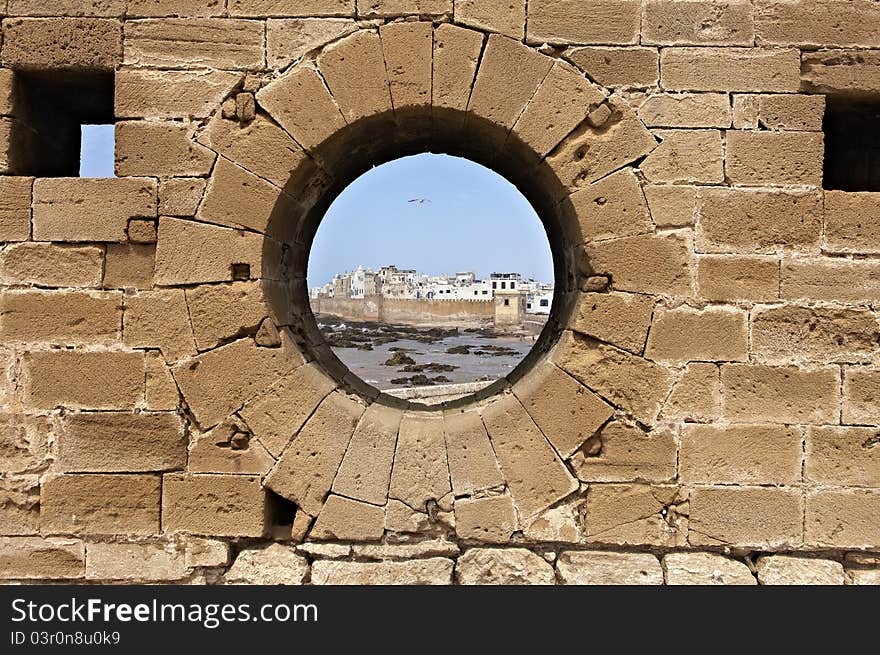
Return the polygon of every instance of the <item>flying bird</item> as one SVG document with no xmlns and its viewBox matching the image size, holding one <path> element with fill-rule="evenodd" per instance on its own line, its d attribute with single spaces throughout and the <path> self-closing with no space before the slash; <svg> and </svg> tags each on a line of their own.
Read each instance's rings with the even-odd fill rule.
<svg viewBox="0 0 880 655">
<path fill-rule="evenodd" d="M 424 198 L 413 198 L 408 201 L 408 203 L 415 203 L 419 204 L 430 203 L 432 202 L 428 199 Z"/>
</svg>

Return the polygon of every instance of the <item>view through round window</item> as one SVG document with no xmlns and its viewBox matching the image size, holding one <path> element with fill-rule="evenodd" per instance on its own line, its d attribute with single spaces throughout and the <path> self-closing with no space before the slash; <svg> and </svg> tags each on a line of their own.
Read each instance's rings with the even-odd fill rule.
<svg viewBox="0 0 880 655">
<path fill-rule="evenodd" d="M 390 395 L 429 405 L 470 395 L 510 373 L 530 351 L 548 320 L 554 299 L 553 257 L 544 227 L 528 200 L 506 179 L 487 168 L 465 159 L 435 153 L 400 158 L 375 168 L 356 179 L 335 199 L 318 228 L 309 256 L 308 281 L 311 308 L 320 329 L 335 355 L 354 373 L 371 386 Z"/>
</svg>

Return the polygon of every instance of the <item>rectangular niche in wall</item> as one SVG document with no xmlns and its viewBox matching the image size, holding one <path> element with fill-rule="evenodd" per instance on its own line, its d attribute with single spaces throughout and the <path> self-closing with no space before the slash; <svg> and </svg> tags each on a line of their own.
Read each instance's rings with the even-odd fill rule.
<svg viewBox="0 0 880 655">
<path fill-rule="evenodd" d="M 874 99 L 828 96 L 824 124 L 825 140 L 824 189 L 856 192 L 866 191 L 880 192 L 880 98 Z"/>
</svg>

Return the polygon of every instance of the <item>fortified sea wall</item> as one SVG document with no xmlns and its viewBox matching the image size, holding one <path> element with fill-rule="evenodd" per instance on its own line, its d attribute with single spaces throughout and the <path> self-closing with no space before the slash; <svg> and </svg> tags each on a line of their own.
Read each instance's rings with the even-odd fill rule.
<svg viewBox="0 0 880 655">
<path fill-rule="evenodd" d="M 478 325 L 494 321 L 495 313 L 495 302 L 489 301 L 446 300 L 388 298 L 378 294 L 361 299 L 341 298 L 319 298 L 310 300 L 312 311 L 317 314 L 329 314 L 341 317 L 347 320 L 420 325 L 455 324 L 466 325 Z"/>
<path fill-rule="evenodd" d="M 0 576 L 11 581 L 129 581 L 339 583 L 877 583 L 880 579 L 880 194 L 823 189 L 825 115 L 880 96 L 880 3 L 865 0 L 1 0 L 0 85 L 0 412 Z M 387 160 L 427 150 L 466 156 L 503 174 L 527 196 L 548 228 L 560 301 L 535 352 L 514 374 L 466 402 L 429 409 L 379 396 L 344 369 L 322 341 L 309 310 L 304 270 L 317 224 L 335 195 L 359 174 Z M 117 179 L 76 179 L 81 122 L 115 122 Z M 825 164 L 845 178 L 849 168 Z"/>
</svg>

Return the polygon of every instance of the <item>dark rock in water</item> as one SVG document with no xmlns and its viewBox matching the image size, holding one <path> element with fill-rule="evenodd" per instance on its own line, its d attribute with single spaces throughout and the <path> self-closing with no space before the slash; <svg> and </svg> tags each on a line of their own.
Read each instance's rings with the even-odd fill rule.
<svg viewBox="0 0 880 655">
<path fill-rule="evenodd" d="M 451 347 L 446 350 L 446 354 L 469 355 L 470 353 L 470 346 L 466 345 L 461 345 L 457 346 Z"/>
<path fill-rule="evenodd" d="M 394 367 L 412 365 L 416 364 L 415 360 L 402 352 L 398 351 L 389 359 L 385 361 L 385 366 Z"/>
<path fill-rule="evenodd" d="M 422 364 L 408 365 L 403 368 L 401 372 L 410 372 L 421 373 L 425 372 L 432 373 L 451 372 L 456 370 L 461 367 L 447 364 L 433 363 L 426 364 Z"/>
<path fill-rule="evenodd" d="M 473 351 L 473 354 L 479 356 L 514 356 L 518 354 L 516 350 L 512 348 L 504 346 L 486 345 L 488 346 L 482 346 L 480 350 Z"/>
<path fill-rule="evenodd" d="M 431 386 L 439 384 L 447 384 L 451 382 L 451 380 L 445 376 L 438 376 L 431 378 L 423 374 L 419 374 L 409 377 L 396 378 L 391 380 L 391 384 L 398 386 L 407 386 L 414 387 Z"/>
</svg>

